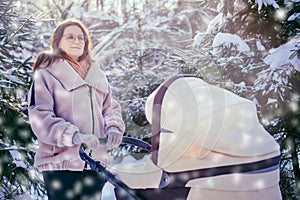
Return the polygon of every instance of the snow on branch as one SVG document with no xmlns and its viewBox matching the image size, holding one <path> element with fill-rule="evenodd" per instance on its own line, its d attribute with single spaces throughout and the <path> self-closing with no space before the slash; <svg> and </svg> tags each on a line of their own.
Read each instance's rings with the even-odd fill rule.
<svg viewBox="0 0 300 200">
<path fill-rule="evenodd" d="M 215 37 L 213 41 L 213 45 L 212 45 L 215 52 L 219 47 L 223 46 L 228 47 L 228 48 L 232 46 L 232 45 L 235 46 L 237 51 L 240 52 L 247 52 L 251 50 L 244 40 L 237 35 L 228 33 L 218 33 Z"/>
<path fill-rule="evenodd" d="M 276 2 L 275 0 L 255 0 L 255 3 L 258 4 L 258 11 L 259 11 L 261 10 L 263 5 L 266 6 L 271 5 L 275 8 L 277 8 L 275 9 L 279 8 L 279 6 Z M 247 1 L 250 3 L 251 3 L 252 0 Z"/>
<path fill-rule="evenodd" d="M 293 14 L 288 18 L 287 22 L 288 21 L 299 20 L 300 18 L 300 12 L 298 12 Z"/>
<path fill-rule="evenodd" d="M 282 66 L 291 65 L 295 68 L 294 69 L 300 72 L 300 59 L 299 55 L 300 47 L 300 43 L 299 38 L 295 38 L 284 44 L 278 47 L 279 48 L 272 49 L 269 51 L 269 55 L 265 57 L 264 62 L 274 69 Z"/>
</svg>

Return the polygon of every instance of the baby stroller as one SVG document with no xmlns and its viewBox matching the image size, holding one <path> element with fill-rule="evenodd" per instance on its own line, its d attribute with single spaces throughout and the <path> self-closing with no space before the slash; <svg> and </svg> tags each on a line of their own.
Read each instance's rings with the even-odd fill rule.
<svg viewBox="0 0 300 200">
<path fill-rule="evenodd" d="M 162 199 L 166 200 L 183 199 L 193 200 L 198 199 L 250 199 L 282 199 L 279 187 L 279 169 L 280 155 L 279 146 L 274 139 L 259 123 L 256 113 L 256 107 L 252 102 L 223 89 L 209 84 L 196 77 L 188 75 L 179 75 L 168 79 L 148 97 L 145 109 L 147 119 L 151 124 L 152 139 L 150 153 L 144 161 L 123 165 L 119 165 L 111 169 L 121 183 L 125 185 L 123 191 L 116 187 L 115 192 L 118 200 L 128 199 L 128 193 L 135 199 Z"/>
</svg>

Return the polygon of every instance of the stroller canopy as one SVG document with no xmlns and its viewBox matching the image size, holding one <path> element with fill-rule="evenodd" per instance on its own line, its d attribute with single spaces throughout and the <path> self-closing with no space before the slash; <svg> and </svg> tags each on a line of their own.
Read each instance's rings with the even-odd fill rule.
<svg viewBox="0 0 300 200">
<path fill-rule="evenodd" d="M 179 158 L 190 152 L 193 147 L 198 147 L 195 157 L 205 160 L 208 155 L 212 152 L 216 152 L 234 157 L 242 157 L 249 159 L 272 153 L 279 154 L 279 146 L 274 139 L 262 126 L 258 120 L 256 107 L 254 103 L 233 93 L 219 87 L 211 85 L 207 83 L 199 78 L 191 76 L 177 76 L 167 80 L 148 97 L 145 108 L 147 120 L 152 124 L 152 159 L 155 164 L 161 168 L 167 168 L 172 165 Z M 219 164 L 216 157 L 216 161 L 209 164 L 210 166 L 228 164 L 228 158 L 225 160 L 220 159 Z"/>
<path fill-rule="evenodd" d="M 137 189 L 158 188 L 168 189 L 173 188 L 192 188 L 189 195 L 207 194 L 208 190 L 213 195 L 223 196 L 221 191 L 234 191 L 233 195 L 243 191 L 248 191 L 247 195 L 250 199 L 254 199 L 250 191 L 259 191 L 260 197 L 273 193 L 278 196 L 280 190 L 278 189 L 279 173 L 278 166 L 280 158 L 279 146 L 272 136 L 265 130 L 258 120 L 256 107 L 254 103 L 222 88 L 211 85 L 196 77 L 179 75 L 170 78 L 163 83 L 148 97 L 145 108 L 146 116 L 152 127 L 152 145 L 151 154 L 140 162 L 127 163 L 123 166 L 115 166 L 114 170 L 118 175 L 129 187 Z M 265 193 L 265 188 L 273 188 Z M 257 184 L 257 180 L 261 181 L 262 184 Z"/>
</svg>

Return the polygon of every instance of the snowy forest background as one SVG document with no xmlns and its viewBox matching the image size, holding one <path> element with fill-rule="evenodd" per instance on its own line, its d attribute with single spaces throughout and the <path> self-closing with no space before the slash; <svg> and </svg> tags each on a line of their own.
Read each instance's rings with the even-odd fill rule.
<svg viewBox="0 0 300 200">
<path fill-rule="evenodd" d="M 36 139 L 31 131 L 26 110 L 26 94 L 32 80 L 31 64 L 38 52 L 48 49 L 50 36 L 57 23 L 68 18 L 79 18 L 88 27 L 93 41 L 95 58 L 101 65 L 113 87 L 114 96 L 121 103 L 128 134 L 149 141 L 150 128 L 144 116 L 144 103 L 148 95 L 163 81 L 172 75 L 184 73 L 195 74 L 210 83 L 227 89 L 256 103 L 260 121 L 281 146 L 282 157 L 280 175 L 280 183 L 283 199 L 298 199 L 300 188 L 299 151 L 300 145 L 300 75 L 300 0 L 294 0 L 181 0 L 70 0 L 0 0 L 0 152 L 0 171 L 1 175 L 0 192 L 0 199 L 16 199 L 23 195 L 28 195 L 34 198 L 45 199 L 45 192 L 40 175 L 33 166 L 33 158 L 37 146 Z M 120 156 L 116 149 L 115 156 Z"/>
</svg>

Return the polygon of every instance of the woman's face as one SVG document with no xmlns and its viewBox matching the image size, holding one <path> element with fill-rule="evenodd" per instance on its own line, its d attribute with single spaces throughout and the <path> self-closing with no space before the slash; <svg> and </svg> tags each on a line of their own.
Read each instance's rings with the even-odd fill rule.
<svg viewBox="0 0 300 200">
<path fill-rule="evenodd" d="M 78 26 L 73 25 L 65 28 L 63 35 L 59 43 L 59 48 L 66 52 L 67 54 L 75 60 L 77 61 L 79 57 L 83 54 L 84 50 L 85 42 L 86 40 L 82 31 Z"/>
</svg>

